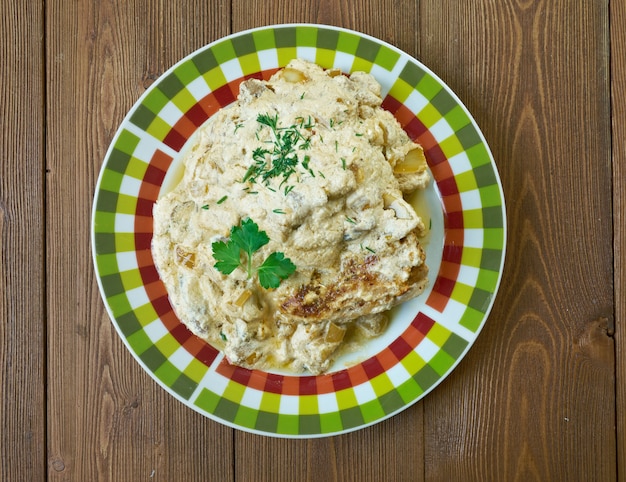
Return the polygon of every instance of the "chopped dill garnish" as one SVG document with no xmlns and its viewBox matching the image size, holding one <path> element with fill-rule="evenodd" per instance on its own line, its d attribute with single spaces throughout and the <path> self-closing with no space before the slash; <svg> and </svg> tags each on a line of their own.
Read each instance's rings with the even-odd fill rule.
<svg viewBox="0 0 626 482">
<path fill-rule="evenodd" d="M 343 170 L 347 169 L 346 168 L 346 159 L 342 157 L 341 160 Z"/>
<path fill-rule="evenodd" d="M 234 131 L 234 133 L 236 133 L 238 129 L 244 126 L 244 124 L 242 123 L 238 123 L 240 124 L 236 124 Z"/>
<path fill-rule="evenodd" d="M 225 196 L 224 196 L 217 201 L 217 203 L 218 205 L 223 203 L 228 197 L 226 194 Z"/>
<path fill-rule="evenodd" d="M 345 217 L 345 218 L 347 222 L 351 223 L 352 224 L 356 224 L 356 221 L 352 218 L 348 216 Z"/>
<path fill-rule="evenodd" d="M 275 209 L 271 212 L 273 212 L 277 214 L 285 214 L 287 213 L 283 210 L 281 209 Z"/>
<path fill-rule="evenodd" d="M 210 205 L 206 204 L 202 206 L 201 209 L 206 210 L 210 209 L 209 208 L 209 206 Z"/>
</svg>

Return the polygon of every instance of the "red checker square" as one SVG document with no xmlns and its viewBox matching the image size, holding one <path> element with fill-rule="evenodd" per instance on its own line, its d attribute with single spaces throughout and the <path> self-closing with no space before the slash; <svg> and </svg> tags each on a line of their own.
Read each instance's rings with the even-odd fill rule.
<svg viewBox="0 0 626 482">
<path fill-rule="evenodd" d="M 378 357 L 372 357 L 361 364 L 364 370 L 367 375 L 368 379 L 372 379 L 384 372 L 384 368 L 378 359 Z"/>
<path fill-rule="evenodd" d="M 152 164 L 149 164 L 143 177 L 143 181 L 154 185 L 161 186 L 165 177 L 166 172 Z"/>
<path fill-rule="evenodd" d="M 206 344 L 196 353 L 195 358 L 205 365 L 210 366 L 217 357 L 219 353 L 216 349 L 207 344 Z"/>
<path fill-rule="evenodd" d="M 442 150 L 438 144 L 427 147 L 422 143 L 420 138 L 420 143 L 425 151 L 425 155 L 427 159 L 429 166 L 433 166 L 447 161 L 447 158 Z"/>
<path fill-rule="evenodd" d="M 249 77 L 242 77 L 234 80 L 228 83 L 227 85 L 229 88 L 233 97 L 233 102 L 239 94 L 240 90 L 240 86 L 242 82 L 246 80 L 248 78 L 252 78 L 252 76 L 247 76 Z"/>
<path fill-rule="evenodd" d="M 405 340 L 404 335 L 401 337 L 399 337 L 390 344 L 388 350 L 395 356 L 397 360 L 401 360 L 407 356 L 413 349 L 411 345 Z M 420 339 L 416 341 L 421 341 L 421 337 Z"/>
<path fill-rule="evenodd" d="M 139 216 L 144 216 L 146 217 L 151 216 L 153 209 L 154 201 L 149 199 L 138 198 L 136 207 L 135 214 Z"/>
<path fill-rule="evenodd" d="M 248 386 L 252 371 L 248 369 L 242 367 L 238 367 L 234 366 L 231 375 L 230 379 L 242 385 Z"/>
<path fill-rule="evenodd" d="M 145 285 L 155 282 L 159 281 L 160 279 L 159 275 L 155 267 L 153 265 L 149 266 L 140 267 L 139 270 L 141 277 Z"/>
<path fill-rule="evenodd" d="M 149 250 L 151 247 L 152 233 L 134 233 L 135 245 L 135 251 L 145 250 Z"/>
<path fill-rule="evenodd" d="M 443 252 L 442 256 L 443 260 L 453 263 L 460 264 L 462 259 L 463 250 L 463 246 L 453 243 L 451 244 L 445 244 L 443 248 Z"/>
<path fill-rule="evenodd" d="M 266 373 L 266 380 L 264 388 L 264 391 L 280 394 L 283 393 L 283 382 L 285 377 L 281 375 L 270 373 Z M 297 395 L 297 388 L 295 392 Z"/>
<path fill-rule="evenodd" d="M 444 218 L 444 224 L 447 229 L 463 229 L 464 226 L 463 213 L 459 211 L 455 212 L 450 212 L 446 211 Z"/>
<path fill-rule="evenodd" d="M 449 279 L 445 277 L 438 275 L 435 281 L 433 286 L 433 290 L 449 298 L 454 288 L 455 283 L 456 283 L 453 279 Z M 443 267 L 444 262 L 441 266 Z"/>
<path fill-rule="evenodd" d="M 153 218 L 150 216 L 140 216 L 136 215 L 134 225 L 135 232 L 149 233 L 153 233 Z"/>
<path fill-rule="evenodd" d="M 401 125 L 405 124 L 400 120 L 396 114 L 402 105 L 398 100 L 388 94 L 383 101 L 381 107 L 393 114 L 400 123 Z"/>
<path fill-rule="evenodd" d="M 317 382 L 317 377 L 313 376 L 302 376 L 298 377 L 299 381 L 299 395 L 313 395 L 318 393 Z"/>
<path fill-rule="evenodd" d="M 421 145 L 424 150 L 431 146 L 436 142 L 424 124 L 407 109 L 403 107 L 399 110 L 399 114 L 405 111 L 409 112 L 406 116 L 411 115 L 411 119 L 403 126 L 410 138 Z"/>
<path fill-rule="evenodd" d="M 335 391 L 338 391 L 349 388 L 353 386 L 348 370 L 343 370 L 332 374 L 332 380 Z"/>
<path fill-rule="evenodd" d="M 227 84 L 215 90 L 213 93 L 214 98 L 218 102 L 220 107 L 224 107 L 230 104 L 235 101 L 236 97 L 231 89 L 230 84 Z M 237 84 L 237 89 L 241 81 L 241 80 Z"/>
<path fill-rule="evenodd" d="M 434 325 L 435 321 L 423 313 L 419 312 L 413 321 L 412 324 L 418 331 L 424 335 L 427 335 L 430 330 Z"/>
<path fill-rule="evenodd" d="M 184 346 L 185 342 L 194 335 L 188 330 L 186 326 L 180 323 L 171 329 L 169 330 L 172 336 L 177 340 L 179 344 Z"/>
<path fill-rule="evenodd" d="M 185 116 L 182 116 L 176 123 L 173 127 L 175 131 L 179 133 L 184 137 L 186 142 L 197 129 L 198 127 L 192 120 Z"/>
<path fill-rule="evenodd" d="M 150 165 L 155 167 L 165 172 L 168 170 L 173 160 L 173 158 L 167 154 L 157 149 L 150 160 Z"/>
<path fill-rule="evenodd" d="M 166 314 L 173 312 L 167 296 L 166 295 L 152 300 L 152 305 L 155 310 L 157 314 L 163 321 Z"/>
<path fill-rule="evenodd" d="M 437 183 L 438 188 L 442 196 L 450 196 L 459 193 L 458 187 L 456 181 L 454 177 L 450 177 L 450 178 L 438 180 Z"/>
<path fill-rule="evenodd" d="M 163 140 L 164 143 L 173 149 L 177 152 L 181 150 L 186 141 L 186 137 L 184 135 L 172 128 Z"/>
<path fill-rule="evenodd" d="M 189 109 L 184 115 L 192 122 L 194 126 L 198 127 L 202 125 L 209 117 L 209 116 L 204 110 L 200 103 L 197 103 Z"/>
</svg>

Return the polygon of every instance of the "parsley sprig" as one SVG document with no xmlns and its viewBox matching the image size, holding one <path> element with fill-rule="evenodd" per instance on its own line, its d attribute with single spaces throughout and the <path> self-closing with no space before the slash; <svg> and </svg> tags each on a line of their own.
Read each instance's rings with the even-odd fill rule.
<svg viewBox="0 0 626 482">
<path fill-rule="evenodd" d="M 253 262 L 254 253 L 270 242 L 266 231 L 260 231 L 258 225 L 248 217 L 242 221 L 240 226 L 232 226 L 230 233 L 230 238 L 227 242 L 220 241 L 212 243 L 213 255 L 216 260 L 215 268 L 223 274 L 229 275 L 242 264 L 242 250 L 245 257 L 245 268 L 249 280 L 256 273 L 261 286 L 266 289 L 277 288 L 283 280 L 290 276 L 295 271 L 296 267 L 282 252 L 273 252 L 264 260 L 262 264 L 255 268 Z"/>
</svg>

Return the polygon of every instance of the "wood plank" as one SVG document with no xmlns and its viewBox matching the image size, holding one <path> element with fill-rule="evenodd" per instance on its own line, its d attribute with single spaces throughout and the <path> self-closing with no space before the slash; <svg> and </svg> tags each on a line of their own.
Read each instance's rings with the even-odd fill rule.
<svg viewBox="0 0 626 482">
<path fill-rule="evenodd" d="M 205 418 L 183 405 L 158 386 L 142 369 L 123 345 L 105 311 L 95 281 L 89 240 L 91 207 L 95 184 L 106 150 L 120 122 L 135 101 L 155 79 L 179 59 L 208 42 L 228 33 L 230 8 L 217 2 L 97 2 L 86 0 L 69 2 L 57 1 L 47 2 L 48 135 L 47 220 L 49 387 L 49 479 L 57 480 L 203 480 L 209 473 L 214 480 L 232 480 L 232 430 Z"/>
<path fill-rule="evenodd" d="M 237 480 L 275 481 L 280 480 L 318 480 L 322 472 L 324 480 L 348 481 L 353 480 L 422 480 L 424 462 L 423 458 L 422 407 L 419 403 L 394 418 L 360 431 L 335 437 L 297 441 L 265 438 L 235 431 L 235 459 Z M 301 22 L 330 24 L 363 32 L 389 42 L 416 57 L 419 46 L 419 37 L 416 33 L 418 17 L 414 2 L 403 0 L 399 2 L 370 0 L 347 2 L 337 2 L 326 0 L 315 0 L 297 3 L 277 0 L 270 9 L 260 0 L 233 0 L 233 32 L 269 24 Z"/>
<path fill-rule="evenodd" d="M 611 23 L 610 36 L 611 45 L 612 135 L 613 187 L 614 272 L 616 367 L 617 391 L 616 404 L 617 412 L 616 421 L 618 456 L 617 460 L 618 480 L 626 482 L 626 282 L 626 263 L 624 259 L 626 254 L 626 106 L 623 100 L 626 96 L 626 13 L 626 2 L 609 2 Z"/>
<path fill-rule="evenodd" d="M 424 401 L 427 480 L 615 480 L 615 426 L 612 262 L 610 124 L 608 73 L 608 5 L 600 2 L 464 2 L 423 0 L 422 5 L 422 59 L 446 80 L 474 114 L 492 149 L 501 174 L 507 202 L 509 237 L 506 267 L 501 290 L 491 316 L 476 345 L 454 373 Z"/>
<path fill-rule="evenodd" d="M 0 480 L 43 480 L 46 471 L 45 370 L 45 357 L 44 216 L 44 94 L 43 43 L 40 33 L 43 29 L 43 10 L 41 2 L 6 2 L 0 22 L 0 99 L 0 160 L 0 415 Z"/>
</svg>

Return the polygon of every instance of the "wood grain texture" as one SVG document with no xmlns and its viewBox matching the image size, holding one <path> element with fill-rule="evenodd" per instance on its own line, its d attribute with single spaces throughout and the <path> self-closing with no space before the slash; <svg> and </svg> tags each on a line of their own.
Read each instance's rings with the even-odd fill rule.
<svg viewBox="0 0 626 482">
<path fill-rule="evenodd" d="M 422 40 L 422 59 L 444 78 L 466 103 L 486 135 L 501 174 L 507 203 L 509 237 L 507 259 L 502 285 L 492 315 L 473 350 L 449 379 L 424 401 L 425 439 L 432 442 L 426 446 L 426 475 L 428 480 L 615 480 L 615 468 L 598 460 L 615 458 L 614 408 L 614 374 L 611 202 L 610 121 L 608 61 L 608 5 L 597 2 L 437 2 L 421 1 L 422 30 L 434 33 L 429 42 Z"/>
<path fill-rule="evenodd" d="M 611 48 L 612 122 L 613 207 L 614 255 L 614 267 L 616 366 L 617 389 L 616 394 L 616 421 L 618 456 L 617 460 L 618 480 L 626 482 L 626 263 L 623 259 L 626 255 L 626 106 L 624 102 L 626 94 L 626 2 L 610 2 L 611 33 L 610 31 Z"/>
<path fill-rule="evenodd" d="M 45 475 L 46 428 L 45 421 L 45 322 L 44 209 L 44 77 L 43 60 L 44 52 L 41 34 L 43 27 L 43 6 L 36 2 L 18 2 L 5 4 L 0 19 L 0 132 L 0 461 L 0 480 L 41 480 Z"/>
<path fill-rule="evenodd" d="M 48 107 L 47 246 L 48 281 L 48 458 L 50 480 L 199 480 L 210 473 L 218 480 L 232 480 L 232 430 L 210 421 L 182 405 L 147 376 L 122 343 L 103 307 L 94 277 L 89 240 L 91 208 L 96 179 L 108 145 L 127 111 L 151 83 L 176 61 L 204 44 L 228 33 L 229 7 L 216 3 L 195 2 L 177 3 L 161 1 L 133 2 L 57 2 L 48 3 L 47 32 Z M 207 450 L 207 446 L 217 444 L 221 450 Z M 210 23 L 200 24 L 198 18 L 212 19 Z"/>
</svg>

